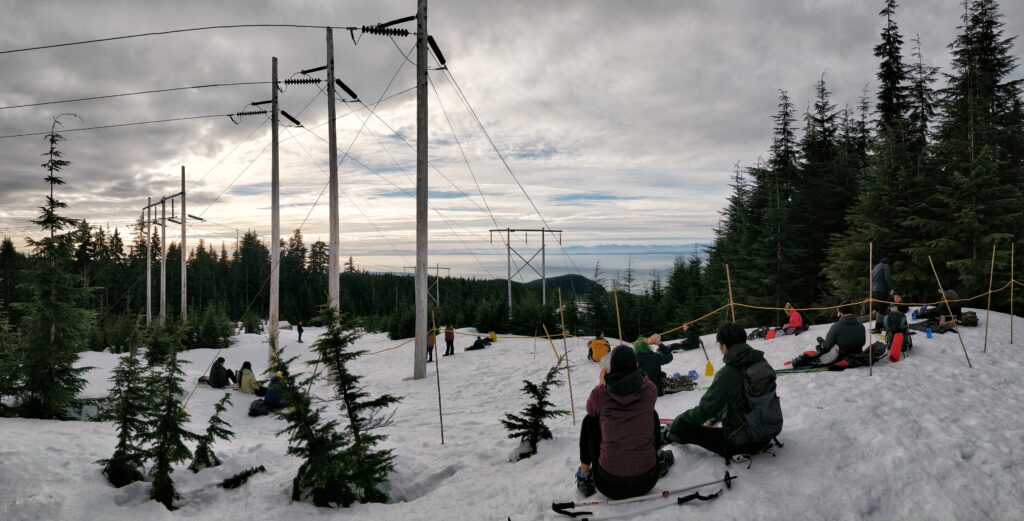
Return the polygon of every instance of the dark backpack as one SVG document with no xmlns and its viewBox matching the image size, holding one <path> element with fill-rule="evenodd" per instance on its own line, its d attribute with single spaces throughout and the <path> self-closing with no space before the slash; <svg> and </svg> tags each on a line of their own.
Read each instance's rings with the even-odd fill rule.
<svg viewBox="0 0 1024 521">
<path fill-rule="evenodd" d="M 961 316 L 960 321 L 961 324 L 967 326 L 974 327 L 978 326 L 979 322 L 976 312 L 970 311 L 964 311 Z"/>
<path fill-rule="evenodd" d="M 735 433 L 730 441 L 736 444 L 768 444 L 782 432 L 783 420 L 780 400 L 776 393 L 776 373 L 768 363 L 763 361 L 748 366 L 743 372 L 744 376 L 744 383 L 743 392 L 748 404 L 747 409 L 744 415 L 745 423 L 744 427 Z"/>
</svg>

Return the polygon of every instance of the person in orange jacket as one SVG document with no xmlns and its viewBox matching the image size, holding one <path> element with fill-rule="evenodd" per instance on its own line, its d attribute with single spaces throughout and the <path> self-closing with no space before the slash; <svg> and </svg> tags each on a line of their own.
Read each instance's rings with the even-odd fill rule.
<svg viewBox="0 0 1024 521">
<path fill-rule="evenodd" d="M 433 361 L 433 354 L 436 343 L 436 335 L 434 329 L 430 329 L 428 333 L 427 340 L 427 362 Z"/>
</svg>

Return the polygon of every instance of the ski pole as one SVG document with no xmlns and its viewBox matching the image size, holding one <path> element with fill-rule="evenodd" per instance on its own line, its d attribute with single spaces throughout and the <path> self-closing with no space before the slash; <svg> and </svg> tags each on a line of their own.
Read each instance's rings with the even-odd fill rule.
<svg viewBox="0 0 1024 521">
<path fill-rule="evenodd" d="M 639 502 L 656 499 L 667 499 L 675 494 L 700 488 L 724 482 L 727 488 L 731 488 L 731 482 L 739 477 L 737 476 L 732 476 L 727 470 L 723 479 L 716 480 L 672 490 L 667 490 L 654 494 L 619 500 L 605 500 L 578 502 L 571 501 L 567 502 L 552 502 L 552 508 L 555 512 L 572 517 L 576 517 L 580 515 L 588 515 L 589 513 L 578 512 L 576 513 L 567 510 L 580 507 L 605 506 L 611 506 Z M 679 499 L 681 505 L 684 502 L 682 497 Z M 698 497 L 694 497 L 687 500 L 698 499 Z"/>
</svg>

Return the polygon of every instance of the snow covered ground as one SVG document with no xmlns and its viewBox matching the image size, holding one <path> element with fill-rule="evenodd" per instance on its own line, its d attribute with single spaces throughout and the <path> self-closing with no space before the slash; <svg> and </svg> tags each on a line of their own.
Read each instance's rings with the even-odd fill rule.
<svg viewBox="0 0 1024 521">
<path fill-rule="evenodd" d="M 507 458 L 519 442 L 508 439 L 498 419 L 526 404 L 519 390 L 523 378 L 538 380 L 554 360 L 550 344 L 532 339 L 502 339 L 484 351 L 463 352 L 474 337 L 458 336 L 456 356 L 440 358 L 445 444 L 441 446 L 434 365 L 429 366 L 427 380 L 412 381 L 412 345 L 362 358 L 354 367 L 374 394 L 385 392 L 403 396 L 384 446 L 396 449 L 397 467 L 389 486 L 392 503 L 323 510 L 289 500 L 291 483 L 299 461 L 285 455 L 286 438 L 274 436 L 284 425 L 273 417 L 248 418 L 250 396 L 231 391 L 234 404 L 225 415 L 238 438 L 213 447 L 226 464 L 194 474 L 180 466 L 173 476 L 183 499 L 174 513 L 147 499 L 149 484 L 137 483 L 118 490 L 108 485 L 94 461 L 111 455 L 115 438 L 109 423 L 0 419 L 0 520 L 322 519 L 402 520 L 451 518 L 532 520 L 561 518 L 550 510 L 551 500 L 579 499 L 572 474 L 578 464 L 578 430 L 568 415 L 551 425 L 556 439 L 541 444 L 538 456 L 513 464 Z M 987 354 L 981 352 L 984 327 L 962 329 L 974 369 L 968 369 L 956 335 L 916 336 L 912 356 L 898 364 L 880 363 L 871 378 L 866 368 L 843 372 L 779 375 L 778 386 L 786 421 L 777 457 L 758 456 L 750 469 L 733 463 L 728 469 L 741 478 L 716 501 L 668 507 L 640 519 L 1020 519 L 1024 514 L 1024 396 L 1021 345 L 1009 345 L 1009 316 L 993 313 Z M 722 459 L 695 447 L 675 447 L 676 464 L 656 489 L 676 488 L 721 477 L 726 469 Z M 587 361 L 583 340 L 569 341 L 577 420 L 581 420 L 589 390 L 597 380 L 599 365 Z M 812 345 L 828 329 L 825 324 L 797 337 L 752 342 L 776 367 Z M 230 369 L 250 360 L 258 373 L 266 367 L 267 344 L 257 335 L 243 335 L 222 353 Z M 87 352 L 80 363 L 92 366 L 86 396 L 104 396 L 117 355 Z M 200 387 L 188 405 L 194 431 L 201 431 L 222 392 Z M 700 390 L 661 397 L 657 407 L 661 417 L 670 417 L 698 403 Z M 248 467 L 263 464 L 268 468 L 239 489 L 224 492 L 214 484 Z M 703 371 L 705 360 L 700 351 L 678 353 L 666 372 Z M 188 382 L 202 374 L 216 353 L 211 349 L 186 352 Z M 308 344 L 296 344 L 294 331 L 281 331 L 287 353 L 309 359 Z M 359 340 L 359 348 L 375 350 L 398 344 L 374 333 Z M 553 402 L 568 409 L 569 389 L 565 386 L 556 389 Z M 711 336 L 704 337 L 717 369 L 722 363 Z M 627 513 L 639 506 L 608 507 L 608 513 Z M 307 327 L 308 342 L 321 331 Z M 313 387 L 316 394 L 328 396 L 326 387 Z"/>
</svg>

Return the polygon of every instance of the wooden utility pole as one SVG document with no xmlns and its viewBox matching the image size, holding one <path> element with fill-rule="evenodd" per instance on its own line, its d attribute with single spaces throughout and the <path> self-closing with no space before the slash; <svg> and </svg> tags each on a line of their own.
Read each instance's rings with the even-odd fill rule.
<svg viewBox="0 0 1024 521">
<path fill-rule="evenodd" d="M 160 295 L 159 316 L 161 325 L 164 325 L 166 321 L 166 259 L 167 253 L 166 230 L 166 199 L 162 197 L 161 202 L 161 254 Z"/>
<path fill-rule="evenodd" d="M 421 379 L 425 377 L 426 363 L 426 333 L 428 326 L 427 315 L 428 307 L 427 266 L 428 241 L 428 138 L 427 45 L 427 0 L 418 0 L 416 19 L 417 25 L 416 43 L 417 65 L 416 79 L 417 97 L 417 164 L 416 187 L 416 242 L 415 297 L 415 330 L 414 379 Z"/>
<path fill-rule="evenodd" d="M 188 216 L 186 209 L 185 182 L 185 168 L 182 164 L 181 171 L 181 215 L 180 219 L 181 231 L 181 243 L 180 247 L 181 251 L 180 271 L 181 295 L 180 312 L 181 322 L 184 323 L 187 319 L 187 243 L 186 224 Z"/>
<path fill-rule="evenodd" d="M 340 227 L 339 220 L 339 193 L 336 126 L 334 50 L 333 31 L 329 26 L 326 30 L 327 61 L 328 132 L 329 150 L 329 296 L 330 305 L 340 311 L 340 289 L 339 240 Z"/>
<path fill-rule="evenodd" d="M 146 220 L 147 224 L 146 231 L 146 246 L 147 250 L 146 255 L 147 262 L 146 279 L 146 321 L 147 327 L 151 325 L 152 313 L 152 299 L 151 295 L 152 285 L 152 279 L 151 266 L 152 246 L 151 242 L 152 236 L 152 222 L 153 210 L 151 197 L 147 197 Z"/>
<path fill-rule="evenodd" d="M 271 235 L 271 256 L 270 295 L 268 325 L 268 331 L 270 339 L 268 358 L 272 366 L 277 355 L 276 350 L 279 327 L 279 287 L 280 273 L 279 269 L 280 255 L 279 170 L 279 139 L 278 132 L 279 118 L 277 68 L 278 61 L 276 57 L 272 57 L 272 80 L 271 84 L 272 92 L 272 112 L 271 116 L 272 128 L 271 202 L 272 212 Z"/>
</svg>

